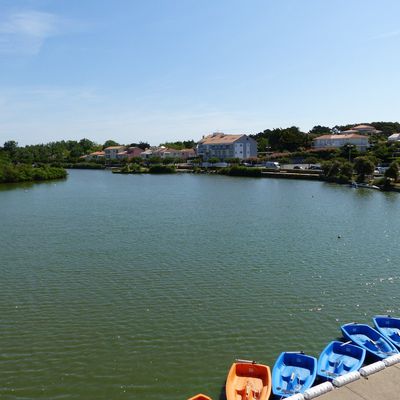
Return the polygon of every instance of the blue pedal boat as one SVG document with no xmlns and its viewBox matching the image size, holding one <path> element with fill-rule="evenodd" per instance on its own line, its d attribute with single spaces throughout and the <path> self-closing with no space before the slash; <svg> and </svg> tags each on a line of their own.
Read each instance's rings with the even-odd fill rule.
<svg viewBox="0 0 400 400">
<path fill-rule="evenodd" d="M 353 323 L 349 323 L 342 326 L 341 329 L 344 337 L 364 349 L 370 354 L 380 359 L 383 359 L 391 355 L 399 353 L 398 351 L 392 343 L 385 339 L 383 335 L 368 325 L 364 324 Z"/>
<path fill-rule="evenodd" d="M 377 330 L 388 340 L 398 348 L 400 348 L 400 318 L 397 318 L 389 316 L 376 316 L 372 319 Z"/>
<path fill-rule="evenodd" d="M 331 341 L 324 349 L 319 356 L 318 361 L 317 374 L 322 377 L 331 380 L 347 373 L 359 370 L 363 365 L 366 354 L 366 350 L 349 342 L 345 343 L 338 341 Z"/>
<path fill-rule="evenodd" d="M 316 377 L 317 367 L 317 362 L 316 358 L 300 352 L 282 352 L 276 361 L 272 373 L 272 390 L 274 394 L 283 397 L 287 397 L 297 393 L 302 393 L 313 385 Z"/>
</svg>

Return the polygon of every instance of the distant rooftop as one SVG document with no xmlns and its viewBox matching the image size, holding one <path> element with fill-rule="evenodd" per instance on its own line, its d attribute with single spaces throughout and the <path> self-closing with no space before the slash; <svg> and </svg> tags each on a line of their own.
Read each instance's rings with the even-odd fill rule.
<svg viewBox="0 0 400 400">
<path fill-rule="evenodd" d="M 225 144 L 232 143 L 239 139 L 244 135 L 242 134 L 235 134 L 237 135 L 229 134 L 225 134 L 220 132 L 216 132 L 203 138 L 199 143 L 204 144 Z"/>
<path fill-rule="evenodd" d="M 365 124 L 362 124 L 355 126 L 351 129 L 358 130 L 375 130 L 375 128 L 371 125 Z"/>
<path fill-rule="evenodd" d="M 125 146 L 120 146 L 120 145 L 118 146 L 111 146 L 104 149 L 107 150 L 118 149 L 125 148 Z"/>
<path fill-rule="evenodd" d="M 349 139 L 354 138 L 352 139 L 359 138 L 366 138 L 366 136 L 353 133 L 349 134 L 323 135 L 316 138 L 317 139 L 328 139 L 332 140 L 339 139 Z M 347 132 L 349 131 L 344 131 Z"/>
</svg>

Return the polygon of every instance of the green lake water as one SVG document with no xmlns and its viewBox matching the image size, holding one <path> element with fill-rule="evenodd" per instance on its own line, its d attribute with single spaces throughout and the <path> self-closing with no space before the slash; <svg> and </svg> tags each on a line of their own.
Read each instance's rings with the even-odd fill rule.
<svg viewBox="0 0 400 400">
<path fill-rule="evenodd" d="M 340 324 L 352 321 L 371 323 L 371 315 L 386 313 L 400 316 L 400 194 L 358 189 L 316 182 L 192 175 L 149 176 L 114 175 L 107 171 L 71 171 L 67 180 L 33 185 L 7 185 L 0 188 L 0 399 L 105 399 L 184 400 L 200 391 L 219 399 L 229 367 L 235 358 L 253 359 L 271 365 L 282 350 L 301 350 L 317 356 L 327 342 L 340 336 Z"/>
</svg>

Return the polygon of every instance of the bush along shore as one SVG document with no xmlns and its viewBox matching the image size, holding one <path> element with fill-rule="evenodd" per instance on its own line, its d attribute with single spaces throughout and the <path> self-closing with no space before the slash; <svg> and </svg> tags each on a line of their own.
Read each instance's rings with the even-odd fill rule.
<svg viewBox="0 0 400 400">
<path fill-rule="evenodd" d="M 234 177 L 274 178 L 308 180 L 317 180 L 340 184 L 352 185 L 354 187 L 369 187 L 389 191 L 400 191 L 400 187 L 396 183 L 399 177 L 399 166 L 397 162 L 392 162 L 385 172 L 377 176 L 374 164 L 366 157 L 357 157 L 352 164 L 345 160 L 338 159 L 322 162 L 320 167 L 316 167 L 313 169 L 274 169 L 261 166 L 255 167 L 244 166 L 237 162 L 221 167 L 208 163 L 207 167 L 201 166 L 201 163 L 193 164 L 150 164 L 146 165 L 137 162 L 133 163 L 128 163 L 120 167 L 111 168 L 113 173 L 124 174 L 141 174 L 145 173 L 162 174 L 169 174 L 177 172 L 224 175 Z"/>
<path fill-rule="evenodd" d="M 127 174 L 139 174 L 143 173 L 158 174 L 171 174 L 176 172 L 176 169 L 174 165 L 169 165 L 155 164 L 148 167 L 144 167 L 140 165 L 135 163 L 136 164 L 127 164 L 120 168 L 112 168 L 112 173 Z"/>
</svg>

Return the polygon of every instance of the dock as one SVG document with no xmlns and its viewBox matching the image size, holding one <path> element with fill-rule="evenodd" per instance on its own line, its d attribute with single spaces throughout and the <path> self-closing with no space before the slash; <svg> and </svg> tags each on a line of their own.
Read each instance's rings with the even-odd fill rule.
<svg viewBox="0 0 400 400">
<path fill-rule="evenodd" d="M 395 364 L 367 377 L 362 377 L 358 380 L 350 383 L 318 397 L 318 400 L 393 400 L 400 399 L 400 364 Z"/>
<path fill-rule="evenodd" d="M 301 393 L 296 393 L 286 398 L 286 400 L 384 400 L 395 400 L 400 399 L 400 353 L 389 356 L 382 360 L 364 366 L 359 370 L 349 372 L 346 374 L 338 376 L 331 381 L 325 381 L 308 389 Z"/>
</svg>

